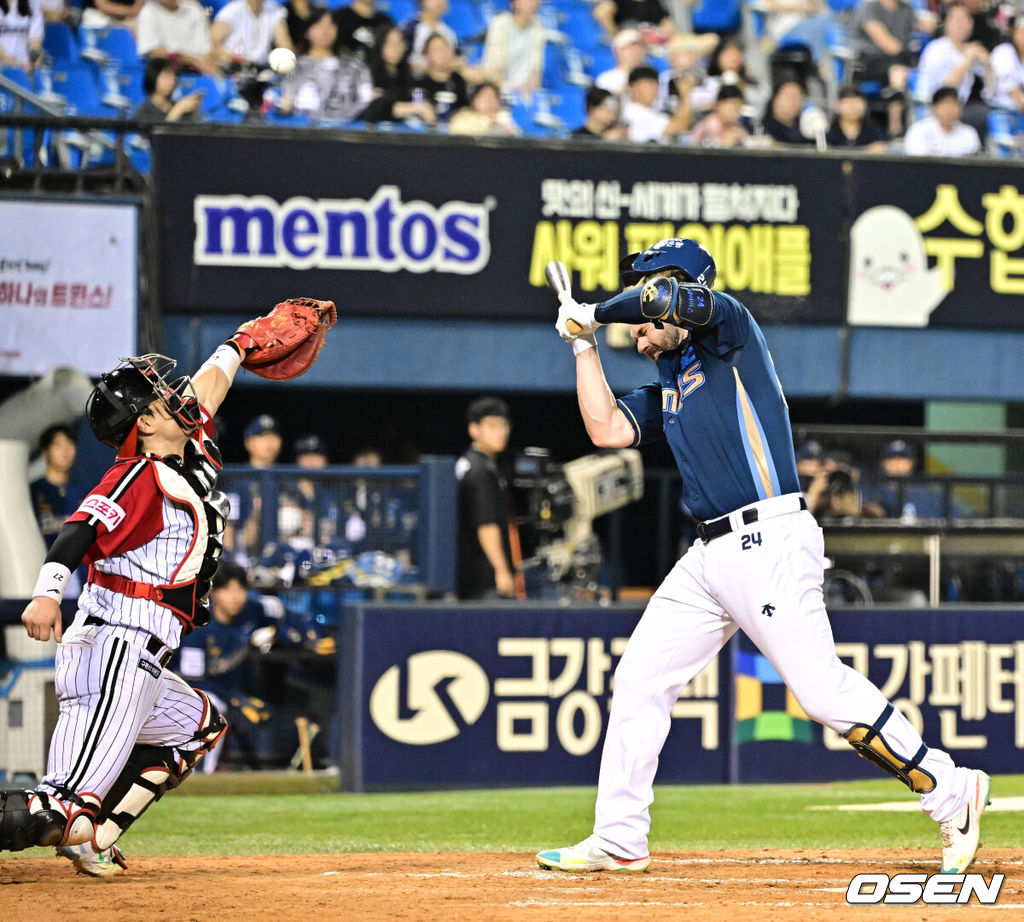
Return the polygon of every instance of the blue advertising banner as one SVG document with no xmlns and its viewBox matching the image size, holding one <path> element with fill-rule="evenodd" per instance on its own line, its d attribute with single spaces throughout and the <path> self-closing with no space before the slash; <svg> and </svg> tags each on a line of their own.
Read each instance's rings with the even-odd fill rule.
<svg viewBox="0 0 1024 922">
<path fill-rule="evenodd" d="M 342 785 L 347 790 L 417 787 L 596 784 L 614 670 L 641 612 L 633 607 L 448 606 L 383 604 L 354 607 L 344 612 L 340 678 Z M 1024 739 L 1024 611 L 939 609 L 907 611 L 840 611 L 831 616 L 840 659 L 867 675 L 922 733 L 928 744 L 946 749 L 957 763 L 996 773 L 1019 771 Z M 673 711 L 673 725 L 662 754 L 657 783 L 817 781 L 879 776 L 877 768 L 855 755 L 844 739 L 810 720 L 767 661 L 740 635 L 685 689 Z"/>
<path fill-rule="evenodd" d="M 345 790 L 419 786 L 592 784 L 596 782 L 614 669 L 641 612 L 635 608 L 589 608 L 365 606 L 347 611 L 342 645 L 342 777 Z M 721 690 L 730 687 L 716 661 L 697 677 L 677 703 L 658 779 L 667 783 L 722 781 L 726 774 L 728 702 Z"/>
</svg>

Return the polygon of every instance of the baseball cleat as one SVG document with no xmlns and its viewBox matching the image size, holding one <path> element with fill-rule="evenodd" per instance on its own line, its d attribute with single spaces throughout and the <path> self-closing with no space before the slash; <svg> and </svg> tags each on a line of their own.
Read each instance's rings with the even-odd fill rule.
<svg viewBox="0 0 1024 922">
<path fill-rule="evenodd" d="M 90 842 L 75 846 L 61 846 L 56 849 L 57 854 L 72 861 L 77 873 L 100 878 L 107 878 L 122 874 L 127 870 L 127 863 L 123 855 L 116 845 L 97 853 Z"/>
<path fill-rule="evenodd" d="M 597 844 L 593 835 L 576 845 L 565 848 L 541 851 L 535 856 L 540 867 L 552 870 L 592 872 L 599 871 L 634 872 L 645 872 L 650 866 L 650 856 L 637 859 L 631 859 L 615 857 Z"/>
<path fill-rule="evenodd" d="M 979 770 L 974 770 L 975 786 L 967 803 L 955 816 L 942 823 L 940 828 L 943 847 L 941 873 L 960 874 L 966 872 L 973 862 L 979 846 L 981 818 L 986 806 L 991 803 L 989 798 L 990 784 L 990 776 Z"/>
</svg>

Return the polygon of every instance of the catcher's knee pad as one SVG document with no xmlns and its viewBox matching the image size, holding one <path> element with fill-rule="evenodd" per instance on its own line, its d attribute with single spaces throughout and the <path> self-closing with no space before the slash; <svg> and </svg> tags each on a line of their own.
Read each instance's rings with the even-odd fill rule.
<svg viewBox="0 0 1024 922">
<path fill-rule="evenodd" d="M 99 806 L 98 798 L 88 794 L 83 798 L 66 791 L 65 801 L 47 792 L 25 791 L 0 792 L 0 849 L 17 851 L 34 846 L 79 845 L 92 837 L 95 817 Z"/>
<path fill-rule="evenodd" d="M 911 759 L 895 752 L 876 727 L 856 723 L 843 736 L 860 756 L 872 762 L 907 785 L 910 790 L 919 794 L 928 793 L 934 789 L 936 782 L 934 777 L 919 766 L 927 751 L 927 746 L 923 744 Z"/>
</svg>

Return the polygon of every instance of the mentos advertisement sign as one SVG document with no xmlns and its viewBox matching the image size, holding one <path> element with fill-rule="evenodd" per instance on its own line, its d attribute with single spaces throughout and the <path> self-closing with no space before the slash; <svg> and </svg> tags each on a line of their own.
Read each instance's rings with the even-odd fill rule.
<svg viewBox="0 0 1024 922">
<path fill-rule="evenodd" d="M 383 185 L 368 199 L 315 199 L 299 195 L 280 202 L 264 195 L 197 195 L 194 199 L 195 246 L 193 259 L 196 266 L 274 267 L 281 266 L 299 270 L 324 269 L 426 272 L 473 274 L 486 267 L 490 256 L 489 211 L 495 206 L 493 197 L 481 204 L 452 200 L 436 206 L 421 200 L 404 201 L 397 185 Z"/>
</svg>

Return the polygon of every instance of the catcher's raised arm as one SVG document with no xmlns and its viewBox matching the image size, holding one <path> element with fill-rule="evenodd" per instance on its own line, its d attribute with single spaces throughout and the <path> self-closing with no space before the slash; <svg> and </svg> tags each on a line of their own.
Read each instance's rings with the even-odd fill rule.
<svg viewBox="0 0 1024 922">
<path fill-rule="evenodd" d="M 193 386 L 199 401 L 211 415 L 215 414 L 230 387 L 239 366 L 269 380 L 285 380 L 297 377 L 309 369 L 316 360 L 323 346 L 326 334 L 337 322 L 337 312 L 334 302 L 309 298 L 295 298 L 280 302 L 267 314 L 242 324 L 231 338 L 214 352 L 193 377 Z"/>
</svg>

